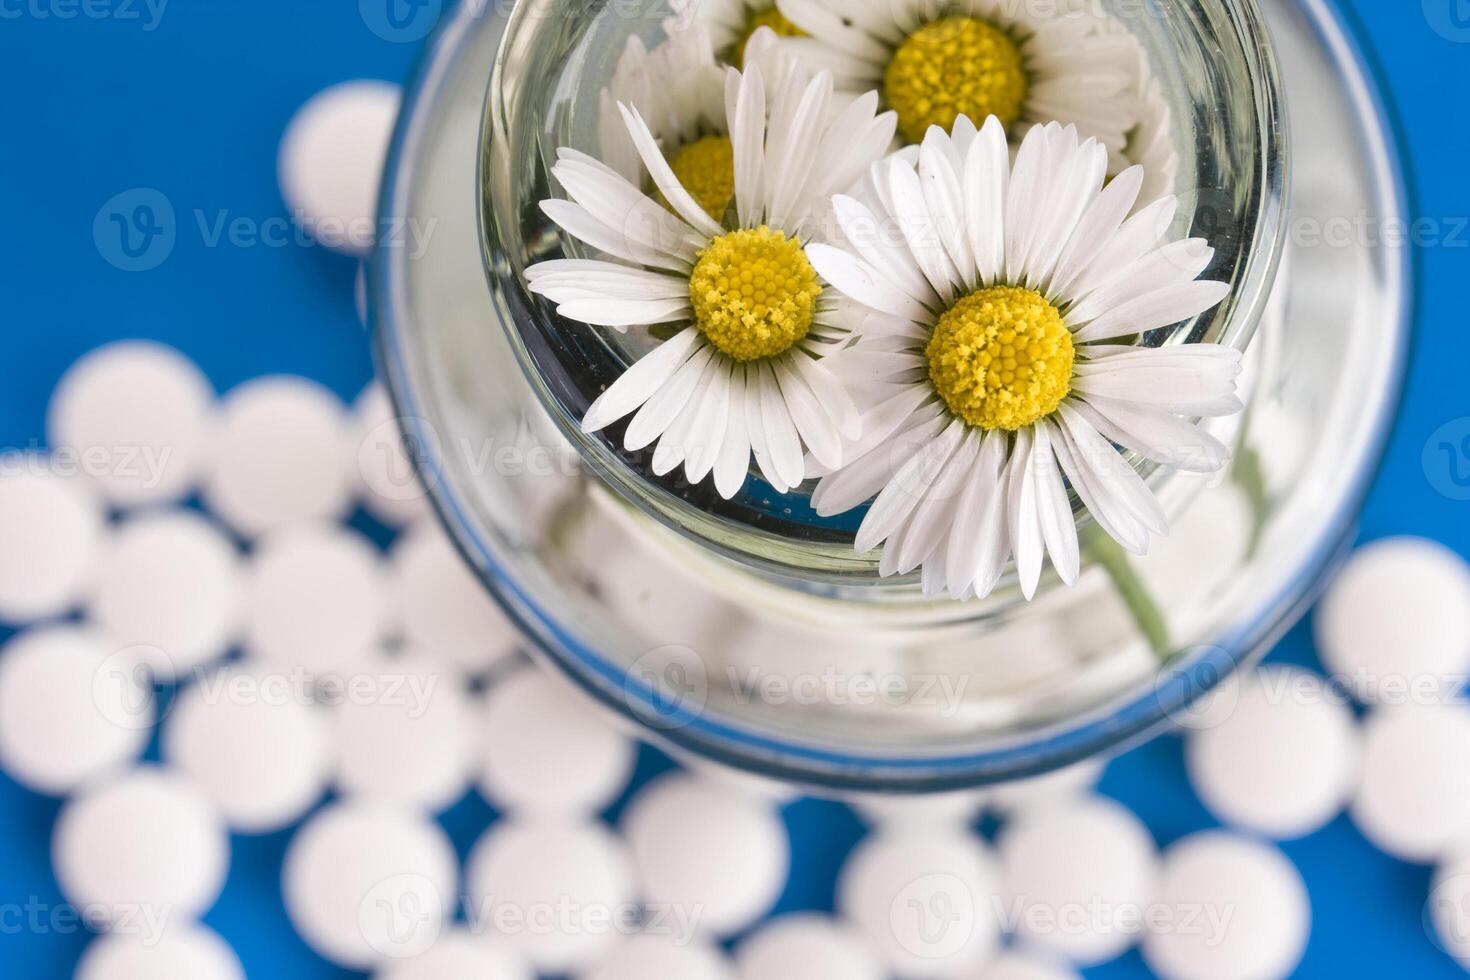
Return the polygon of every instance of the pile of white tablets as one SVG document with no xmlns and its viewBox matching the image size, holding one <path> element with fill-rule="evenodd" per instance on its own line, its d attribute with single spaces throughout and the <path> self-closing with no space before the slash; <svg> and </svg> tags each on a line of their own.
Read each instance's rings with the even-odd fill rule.
<svg viewBox="0 0 1470 980">
<path fill-rule="evenodd" d="M 836 913 L 773 913 L 786 889 L 794 859 L 782 812 L 792 793 L 701 765 L 667 772 L 630 793 L 639 743 L 566 681 L 529 667 L 517 653 L 518 637 L 426 508 L 386 392 L 371 385 L 349 406 L 313 380 L 257 378 L 217 399 L 203 374 L 176 350 L 128 341 L 87 354 L 58 384 L 47 418 L 51 453 L 15 457 L 0 475 L 0 622 L 25 629 L 0 648 L 0 767 L 39 793 L 67 797 L 54 829 L 51 860 L 64 895 L 101 931 L 76 970 L 84 980 L 147 977 L 238 980 L 245 974 L 230 945 L 198 921 L 218 899 L 230 866 L 230 838 L 295 828 L 281 871 L 286 910 L 297 932 L 325 961 L 392 980 L 528 980 L 540 973 L 589 980 L 852 980 L 962 976 L 993 980 L 1061 980 L 1134 949 L 1165 980 L 1289 977 L 1304 953 L 1312 915 L 1302 877 L 1270 840 L 1302 838 L 1348 812 L 1370 842 L 1403 860 L 1438 864 L 1432 918 L 1446 950 L 1470 967 L 1460 914 L 1470 893 L 1470 717 L 1458 687 L 1470 664 L 1470 569 L 1448 549 L 1419 540 L 1380 541 L 1351 558 L 1314 620 L 1328 677 L 1290 666 L 1246 672 L 1208 714 L 1191 715 L 1185 760 L 1194 788 L 1227 829 L 1191 835 L 1162 850 L 1132 811 L 1095 791 L 1103 766 L 1093 762 L 1003 787 L 909 799 L 859 795 L 849 801 L 870 830 L 846 860 L 835 886 Z M 304 227 L 326 246 L 359 255 L 371 244 L 378 173 L 399 96 L 394 86 L 354 82 L 322 93 L 293 120 L 279 152 L 282 192 Z M 500 814 L 461 858 L 437 817 L 474 790 Z M 381 549 L 350 520 L 364 510 L 393 542 Z M 161 725 L 161 763 L 139 764 L 152 732 Z M 981 835 L 982 814 L 1000 829 Z"/>
</svg>

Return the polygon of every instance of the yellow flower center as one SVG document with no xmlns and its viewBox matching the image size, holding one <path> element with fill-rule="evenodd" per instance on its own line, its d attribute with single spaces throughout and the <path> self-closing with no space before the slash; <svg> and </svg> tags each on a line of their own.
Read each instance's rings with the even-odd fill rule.
<svg viewBox="0 0 1470 980">
<path fill-rule="evenodd" d="M 951 16 L 926 24 L 907 38 L 899 47 L 885 72 L 884 93 L 887 103 L 898 114 L 900 135 L 909 144 L 920 143 L 931 124 L 949 131 L 958 115 L 964 114 L 978 125 L 993 114 L 1008 128 L 1018 120 L 1030 85 L 1017 42 L 1006 32 L 984 20 L 965 16 Z"/>
<path fill-rule="evenodd" d="M 680 146 L 669 160 L 670 167 L 683 186 L 699 206 L 715 221 L 722 221 L 734 194 L 733 148 L 729 137 L 710 135 Z M 656 199 L 668 209 L 668 203 L 660 191 Z"/>
<path fill-rule="evenodd" d="M 715 239 L 700 253 L 690 278 L 690 294 L 698 327 L 713 346 L 736 361 L 747 361 L 777 356 L 805 337 L 811 326 L 821 285 L 798 240 L 764 226 L 734 231 Z"/>
<path fill-rule="evenodd" d="M 746 47 L 752 35 L 761 27 L 771 28 L 780 37 L 804 37 L 808 34 L 784 16 L 774 5 L 765 8 L 752 11 L 743 32 L 735 43 L 732 53 L 731 63 L 743 68 Z"/>
<path fill-rule="evenodd" d="M 972 425 L 986 429 L 1017 430 L 1054 412 L 1070 390 L 1075 351 L 1072 338 L 1058 310 L 1036 291 L 1020 287 L 996 286 L 975 291 L 954 304 L 937 322 L 927 348 L 931 382 L 953 413 Z"/>
</svg>

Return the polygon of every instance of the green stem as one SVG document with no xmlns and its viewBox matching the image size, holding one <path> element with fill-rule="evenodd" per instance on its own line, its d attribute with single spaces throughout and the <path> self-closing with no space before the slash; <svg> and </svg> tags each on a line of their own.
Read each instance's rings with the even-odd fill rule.
<svg viewBox="0 0 1470 980">
<path fill-rule="evenodd" d="M 1133 567 L 1126 552 L 1107 534 L 1095 526 L 1084 532 L 1083 546 L 1087 554 L 1107 572 L 1140 631 L 1148 641 L 1153 652 L 1163 660 L 1173 653 L 1164 616 Z"/>
</svg>

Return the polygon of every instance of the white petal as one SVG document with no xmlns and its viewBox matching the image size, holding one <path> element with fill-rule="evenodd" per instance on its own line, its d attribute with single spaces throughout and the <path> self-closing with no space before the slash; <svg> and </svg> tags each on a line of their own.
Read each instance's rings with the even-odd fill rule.
<svg viewBox="0 0 1470 980">
<path fill-rule="evenodd" d="M 710 239 L 724 233 L 723 227 L 711 218 L 680 183 L 637 110 L 621 104 L 620 110 L 642 160 L 656 186 L 676 212 L 693 228 Z"/>
<path fill-rule="evenodd" d="M 1092 470 L 1080 461 L 1080 455 L 1066 428 L 1049 419 L 1052 448 L 1062 469 L 1071 485 L 1100 528 L 1128 551 L 1135 554 L 1145 554 L 1148 544 L 1148 530 L 1103 490 Z"/>
<path fill-rule="evenodd" d="M 1203 239 L 1186 239 L 1172 243 L 1146 254 L 1106 284 L 1096 289 L 1067 311 L 1067 322 L 1075 327 L 1086 324 L 1112 309 L 1166 287 L 1193 280 L 1206 269 L 1215 252 Z"/>
<path fill-rule="evenodd" d="M 1005 208 L 1009 178 L 1010 162 L 1005 132 L 998 119 L 989 117 L 973 142 L 966 158 L 963 179 L 968 228 L 979 284 L 992 284 L 1000 278 L 1004 268 L 1005 234 Z"/>
<path fill-rule="evenodd" d="M 691 484 L 698 484 L 709 475 L 720 455 L 727 429 L 732 381 L 732 364 L 719 358 L 705 374 L 704 382 L 708 387 L 701 399 L 685 450 L 685 475 Z"/>
<path fill-rule="evenodd" d="M 943 547 L 948 538 L 964 487 L 964 481 L 978 456 L 983 439 L 983 433 L 958 420 L 950 424 L 963 427 L 962 439 L 950 458 L 946 461 L 938 478 L 910 517 L 902 542 L 898 547 L 898 572 L 905 573 L 936 558 L 936 552 Z"/>
<path fill-rule="evenodd" d="M 1230 293 L 1230 284 L 1206 280 L 1182 283 L 1160 289 L 1114 308 L 1074 333 L 1074 342 L 1082 343 L 1141 333 L 1178 323 L 1214 307 Z"/>
<path fill-rule="evenodd" d="M 684 364 L 680 366 L 671 379 L 663 385 L 639 408 L 626 429 L 623 445 L 630 451 L 639 451 L 651 444 L 666 431 L 694 397 L 706 366 L 714 355 L 714 349 L 707 344 L 702 344 Z"/>
<path fill-rule="evenodd" d="M 1004 525 L 1004 485 L 1002 477 L 1006 460 L 1008 437 L 1005 432 L 991 431 L 983 435 L 980 449 L 965 479 L 964 489 L 957 506 L 947 551 L 946 576 L 952 593 L 965 593 L 975 582 L 984 556 L 995 550 L 997 538 L 1003 555 L 1009 552 Z"/>
<path fill-rule="evenodd" d="M 1167 519 L 1162 507 L 1139 475 L 1123 458 L 1116 448 L 1092 428 L 1074 408 L 1064 401 L 1056 414 L 1070 439 L 1076 461 L 1094 475 L 1093 486 L 1120 504 L 1147 529 L 1157 534 L 1167 533 Z"/>
<path fill-rule="evenodd" d="M 765 435 L 761 401 L 761 378 L 758 366 L 747 367 L 746 380 L 747 385 L 745 402 L 746 426 L 752 454 L 763 477 L 778 493 L 786 493 L 792 488 L 774 468 Z"/>
<path fill-rule="evenodd" d="M 895 474 L 948 424 L 948 414 L 937 413 L 927 419 L 910 426 L 896 436 L 864 455 L 849 462 L 841 470 L 822 478 L 812 496 L 812 504 L 820 516 L 831 516 L 846 512 L 872 498 L 893 481 Z"/>
<path fill-rule="evenodd" d="M 726 499 L 733 497 L 745 482 L 750 466 L 751 444 L 747 429 L 747 371 L 743 365 L 732 374 L 726 431 L 719 455 L 714 467 L 714 480 L 717 491 Z"/>
<path fill-rule="evenodd" d="M 933 439 L 904 463 L 880 493 L 862 522 L 855 541 L 855 550 L 860 553 L 870 551 L 894 533 L 926 496 L 943 471 L 943 467 L 964 435 L 966 424 L 956 419 L 951 422 L 938 437 Z"/>
<path fill-rule="evenodd" d="M 793 488 L 801 484 L 804 478 L 804 467 L 800 439 L 775 374 L 770 364 L 762 363 L 760 367 L 760 396 L 762 411 L 762 428 L 773 467 L 787 486 Z"/>
<path fill-rule="evenodd" d="M 804 443 L 818 461 L 831 468 L 841 467 L 843 457 L 842 438 L 835 421 L 831 418 L 803 375 L 788 356 L 775 361 L 773 365 L 787 409 Z"/>
<path fill-rule="evenodd" d="M 807 87 L 788 129 L 776 136 L 768 164 L 770 168 L 766 189 L 769 208 L 768 219 L 772 226 L 794 231 L 795 226 L 804 215 L 797 209 L 805 193 L 820 146 L 821 125 L 831 100 L 833 87 L 830 73 L 822 72 Z"/>
<path fill-rule="evenodd" d="M 976 264 L 970 244 L 964 206 L 964 196 L 959 176 L 951 162 L 954 150 L 950 137 L 936 127 L 930 129 L 921 146 L 918 172 L 925 201 L 935 223 L 937 233 L 962 284 L 974 285 L 976 276 Z"/>
<path fill-rule="evenodd" d="M 716 359 L 712 359 L 704 364 L 694 395 L 659 440 L 651 462 L 651 468 L 656 475 L 662 476 L 671 472 L 684 462 L 694 441 L 694 427 L 703 402 L 711 390 L 714 375 L 727 369 L 727 365 L 721 363 Z"/>
<path fill-rule="evenodd" d="M 563 303 L 556 310 L 563 317 L 591 324 L 620 328 L 632 326 L 661 324 L 688 320 L 691 310 L 688 298 L 660 300 L 631 300 L 603 297 Z"/>
<path fill-rule="evenodd" d="M 1012 282 L 1021 282 L 1025 277 L 1024 261 L 1036 232 L 1036 228 L 1051 189 L 1047 182 L 1049 137 L 1045 127 L 1035 127 L 1024 137 L 1011 173 L 1005 212 L 1005 277 Z"/>
<path fill-rule="evenodd" d="M 738 80 L 735 109 L 730 118 L 737 212 L 742 227 L 755 227 L 764 219 L 764 194 L 763 190 L 765 155 L 766 101 L 762 75 L 758 70 L 746 72 L 743 76 L 732 69 L 728 77 L 732 82 Z"/>
<path fill-rule="evenodd" d="M 1212 356 L 1202 350 L 1198 356 L 1186 356 L 1190 348 L 1209 348 L 1215 345 L 1191 345 L 1159 349 L 1140 349 L 1134 354 L 1082 360 L 1074 367 L 1073 388 L 1081 394 L 1110 398 L 1150 406 L 1183 415 L 1227 415 L 1239 410 L 1241 405 L 1235 391 L 1238 363 L 1228 358 Z"/>
<path fill-rule="evenodd" d="M 1036 480 L 1032 464 L 1032 454 L 1035 442 L 1032 429 L 1028 427 L 1016 431 L 1014 448 L 1005 478 L 1007 503 L 1007 527 L 1016 562 L 1017 572 L 1023 595 L 1028 600 L 1034 596 L 1042 569 L 1044 546 L 1038 513 Z"/>
<path fill-rule="evenodd" d="M 687 258 L 704 245 L 705 236 L 655 201 L 614 171 L 597 162 L 569 157 L 561 160 L 553 167 L 553 173 L 572 199 L 611 231 L 660 251 Z"/>
<path fill-rule="evenodd" d="M 865 412 L 861 417 L 861 433 L 859 438 L 844 447 L 843 458 L 850 462 L 865 456 L 902 429 L 932 395 L 927 385 L 911 385 Z M 808 476 L 824 476 L 833 471 L 822 466 L 814 460 L 809 460 L 807 470 Z"/>
<path fill-rule="evenodd" d="M 1168 231 L 1178 208 L 1178 200 L 1172 196 L 1154 202 L 1135 213 L 1089 257 L 1081 257 L 1085 263 L 1075 279 L 1071 294 L 1081 296 L 1104 284 L 1158 244 Z"/>
<path fill-rule="evenodd" d="M 851 396 L 841 381 L 822 361 L 804 355 L 791 358 L 790 362 L 801 376 L 845 442 L 853 441 L 861 437 L 862 425 L 861 416 Z"/>
<path fill-rule="evenodd" d="M 913 167 L 897 159 L 889 161 L 889 191 L 892 196 L 893 212 L 899 219 L 899 227 L 917 264 L 942 301 L 947 304 L 953 299 L 958 278 L 945 250 L 939 231 L 926 203 L 918 175 Z"/>
<path fill-rule="evenodd" d="M 833 198 L 834 213 L 846 239 L 871 270 L 919 304 L 933 305 L 938 303 L 938 297 L 907 250 L 889 241 L 887 236 L 891 233 L 880 218 L 864 204 L 847 195 L 838 195 Z"/>
<path fill-rule="evenodd" d="M 1035 442 L 1031 464 L 1036 481 L 1036 501 L 1041 532 L 1053 565 L 1062 581 L 1069 585 L 1075 584 L 1080 570 L 1080 550 L 1075 520 L 1069 498 L 1052 447 L 1052 430 L 1046 419 L 1036 426 L 1034 434 Z"/>
<path fill-rule="evenodd" d="M 876 272 L 868 263 L 845 251 L 820 243 L 811 243 L 806 248 L 806 254 L 813 267 L 821 277 L 840 293 L 870 308 L 909 320 L 923 320 L 929 313 L 916 301 Z"/>
<path fill-rule="evenodd" d="M 698 329 L 691 326 L 659 346 L 635 363 L 598 397 L 588 409 L 582 423 L 583 431 L 592 434 L 635 410 L 657 391 L 691 355 L 702 338 Z"/>
<path fill-rule="evenodd" d="M 1082 395 L 1074 405 L 1084 418 L 1106 438 L 1146 457 L 1188 472 L 1210 473 L 1218 471 L 1229 461 L 1231 453 L 1228 447 L 1200 428 L 1166 412 L 1099 396 Z"/>
<path fill-rule="evenodd" d="M 540 207 L 545 214 L 568 234 L 601 252 L 639 264 L 689 274 L 695 252 L 691 249 L 687 257 L 658 249 L 634 239 L 627 234 L 607 227 L 579 205 L 569 201 L 554 199 L 541 202 Z"/>
<path fill-rule="evenodd" d="M 1131 167 L 1113 179 L 1092 202 L 1078 223 L 1071 239 L 1065 247 L 1054 272 L 1051 289 L 1057 295 L 1069 295 L 1067 291 L 1083 268 L 1097 256 L 1107 242 L 1118 230 L 1137 200 L 1144 176 L 1143 167 Z"/>
</svg>

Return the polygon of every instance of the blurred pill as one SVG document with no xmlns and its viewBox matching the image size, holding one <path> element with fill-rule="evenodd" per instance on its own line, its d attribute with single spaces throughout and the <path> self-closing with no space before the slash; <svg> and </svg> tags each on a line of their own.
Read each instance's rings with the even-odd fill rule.
<svg viewBox="0 0 1470 980">
<path fill-rule="evenodd" d="M 139 915 L 198 917 L 211 907 L 221 891 L 229 864 L 229 843 L 225 823 L 203 795 L 181 773 L 146 766 L 70 800 L 59 814 L 52 843 L 52 862 L 60 886 L 73 905 L 87 908 L 104 922 L 137 922 Z"/>
<path fill-rule="evenodd" d="M 1039 776 L 998 784 L 987 791 L 986 803 L 1003 815 L 1011 816 L 1025 812 L 1046 809 L 1060 805 L 1069 805 L 1092 791 L 1100 780 L 1105 767 L 1103 762 L 1090 760 L 1071 765 Z"/>
<path fill-rule="evenodd" d="M 449 660 L 468 672 L 483 671 L 512 654 L 518 648 L 519 636 L 435 520 L 423 520 L 397 540 L 391 556 L 393 573 L 403 618 L 404 638 L 428 655 Z"/>
<path fill-rule="evenodd" d="M 317 812 L 295 835 L 286 853 L 281 881 L 288 915 L 298 934 L 321 956 L 341 966 L 365 971 L 389 961 L 413 958 L 431 949 L 454 914 L 458 866 L 451 843 L 438 824 L 407 809 L 362 801 L 346 801 Z"/>
<path fill-rule="evenodd" d="M 1459 689 L 1470 666 L 1470 567 L 1454 552 L 1435 542 L 1405 537 L 1378 541 L 1356 550 L 1327 591 L 1314 616 L 1314 632 L 1324 665 L 1366 703 L 1401 703 L 1406 700 L 1422 700 Z"/>
<path fill-rule="evenodd" d="M 1014 905 L 1016 934 L 1029 944 L 1047 948 L 1080 965 L 1095 965 L 1114 958 L 1135 944 L 1143 928 L 1142 911 L 1150 900 L 1157 873 L 1157 851 L 1148 830 L 1130 810 L 1106 797 L 1090 797 L 1071 805 L 1026 814 L 1007 825 L 998 842 L 1007 893 Z"/>
<path fill-rule="evenodd" d="M 296 221 L 322 245 L 348 254 L 363 255 L 371 249 L 375 236 L 378 188 L 401 98 L 399 87 L 378 81 L 354 81 L 331 86 L 308 101 L 290 121 L 279 150 L 278 173 L 283 196 Z"/>
<path fill-rule="evenodd" d="M 399 528 L 424 515 L 427 509 L 426 494 L 405 447 L 405 437 L 387 392 L 375 381 L 363 391 L 354 404 L 350 424 L 348 454 L 364 507 L 378 520 L 391 527 Z"/>
<path fill-rule="evenodd" d="M 162 651 L 152 664 L 161 680 L 172 680 L 225 654 L 237 637 L 244 599 L 241 561 L 233 541 L 212 522 L 189 510 L 143 514 L 124 522 L 102 553 L 90 615 L 107 633 L 121 641 Z"/>
<path fill-rule="evenodd" d="M 1165 851 L 1159 888 L 1143 944 L 1144 957 L 1150 968 L 1164 980 L 1275 980 L 1292 976 L 1307 945 L 1311 916 L 1307 891 L 1298 871 L 1280 851 L 1269 845 L 1213 830 L 1184 838 Z"/>
<path fill-rule="evenodd" d="M 239 533 L 252 537 L 281 526 L 344 517 L 351 507 L 351 492 L 342 448 L 346 423 L 344 408 L 332 392 L 305 378 L 278 376 L 255 380 L 235 388 L 224 399 L 214 460 L 203 492 L 206 505 Z"/>
<path fill-rule="evenodd" d="M 637 885 L 625 846 L 603 826 L 591 823 L 524 822 L 512 819 L 495 823 L 476 844 L 467 863 L 469 921 L 478 930 L 501 939 L 527 957 L 540 973 L 561 975 L 597 964 L 622 941 L 636 918 Z"/>
<path fill-rule="evenodd" d="M 581 974 L 579 980 L 734 980 L 735 975 L 725 955 L 710 945 L 685 936 L 661 931 L 657 934 L 636 934 L 610 951 L 594 966 Z"/>
<path fill-rule="evenodd" d="M 237 955 L 224 940 L 206 926 L 194 924 L 170 926 L 157 935 L 147 931 L 118 932 L 99 937 L 88 946 L 74 973 L 75 980 L 218 980 L 244 980 L 245 974 Z"/>
<path fill-rule="evenodd" d="M 276 531 L 262 540 L 253 555 L 248 573 L 249 599 L 245 635 L 246 649 L 259 658 L 282 667 L 299 667 L 311 672 L 350 668 L 366 662 L 388 637 L 394 618 L 386 569 L 377 549 L 361 534 L 349 528 L 326 525 L 308 525 Z"/>
<path fill-rule="evenodd" d="M 496 683 L 488 693 L 482 715 L 481 741 L 484 747 L 479 783 L 487 799 L 498 808 L 534 814 L 592 814 L 608 806 L 629 783 L 637 750 L 632 740 L 613 727 L 588 699 L 539 669 L 525 668 Z"/>
<path fill-rule="evenodd" d="M 297 821 L 324 793 L 331 762 L 330 741 L 325 720 L 299 678 L 256 663 L 229 667 L 199 678 L 175 697 L 164 729 L 162 750 L 168 762 L 187 774 L 235 830 L 246 833 L 270 833 Z"/>
<path fill-rule="evenodd" d="M 83 598 L 94 574 L 99 544 L 103 537 L 104 519 L 99 500 L 77 480 L 52 472 L 47 458 L 28 454 L 0 455 L 0 621 L 20 624 L 46 619 L 72 610 Z"/>
<path fill-rule="evenodd" d="M 389 658 L 381 655 L 347 677 L 341 701 L 331 712 L 337 758 L 336 783 L 346 794 L 386 802 L 417 805 L 436 813 L 457 801 L 468 787 L 474 762 L 471 753 L 475 716 L 461 673 L 422 655 L 411 653 Z"/>
<path fill-rule="evenodd" d="M 795 913 L 772 920 L 741 942 L 736 951 L 736 963 L 740 980 L 884 980 L 884 967 L 860 933 L 846 923 L 813 913 Z"/>
<path fill-rule="evenodd" d="M 864 793 L 853 794 L 845 799 L 867 823 L 874 826 L 890 824 L 941 825 L 967 827 L 978 818 L 985 803 L 985 796 L 976 790 L 961 791 L 905 796 Z"/>
<path fill-rule="evenodd" d="M 0 647 L 0 765 L 16 780 L 40 792 L 59 796 L 123 768 L 143 752 L 155 717 L 152 673 L 92 630 L 63 625 L 22 634 Z"/>
<path fill-rule="evenodd" d="M 375 974 L 376 980 L 535 980 L 528 964 L 505 943 L 461 929 L 446 932 L 428 951 L 409 959 L 392 962 Z"/>
<path fill-rule="evenodd" d="M 1470 970 L 1470 835 L 1461 835 L 1456 846 L 1436 869 L 1425 911 L 1426 924 L 1432 928 L 1432 937 L 1439 946 L 1466 970 Z"/>
<path fill-rule="evenodd" d="M 1003 886 L 997 867 L 981 839 L 957 830 L 943 831 L 933 828 L 891 827 L 865 838 L 847 859 L 837 882 L 837 909 L 862 932 L 892 974 L 902 978 L 960 975 L 978 970 L 997 950 L 1001 934 L 997 900 Z"/>
<path fill-rule="evenodd" d="M 188 494 L 202 474 L 208 457 L 213 415 L 214 390 L 195 364 L 174 349 L 150 342 L 126 341 L 104 346 L 84 356 L 69 369 L 53 393 L 48 409 L 47 432 L 53 451 L 67 450 L 111 502 L 122 507 L 175 501 Z"/>
<path fill-rule="evenodd" d="M 976 980 L 1080 980 L 1079 974 L 1059 960 L 1046 958 L 1034 951 L 1011 950 L 1002 954 L 983 967 L 975 976 Z"/>
<path fill-rule="evenodd" d="M 1358 771 L 1358 732 L 1352 712 L 1320 676 L 1292 667 L 1266 667 L 1242 677 L 1234 709 L 1216 725 L 1195 730 L 1186 744 L 1186 763 L 1191 782 L 1203 802 L 1221 821 L 1280 839 L 1295 839 L 1320 829 L 1342 812 L 1355 787 Z"/>
<path fill-rule="evenodd" d="M 1447 705 L 1433 704 L 1380 708 L 1371 713 L 1363 726 L 1361 779 L 1349 811 L 1355 823 L 1370 842 L 1387 853 L 1404 861 L 1432 863 L 1470 827 L 1470 768 L 1462 764 L 1470 755 L 1470 710 L 1460 704 Z"/>
<path fill-rule="evenodd" d="M 772 908 L 784 888 L 789 868 L 790 847 L 783 822 L 773 805 L 699 777 L 677 772 L 668 774 L 642 788 L 629 804 L 621 825 L 635 860 L 647 900 L 676 908 L 699 909 L 699 929 L 724 938 L 743 931 Z"/>
</svg>

